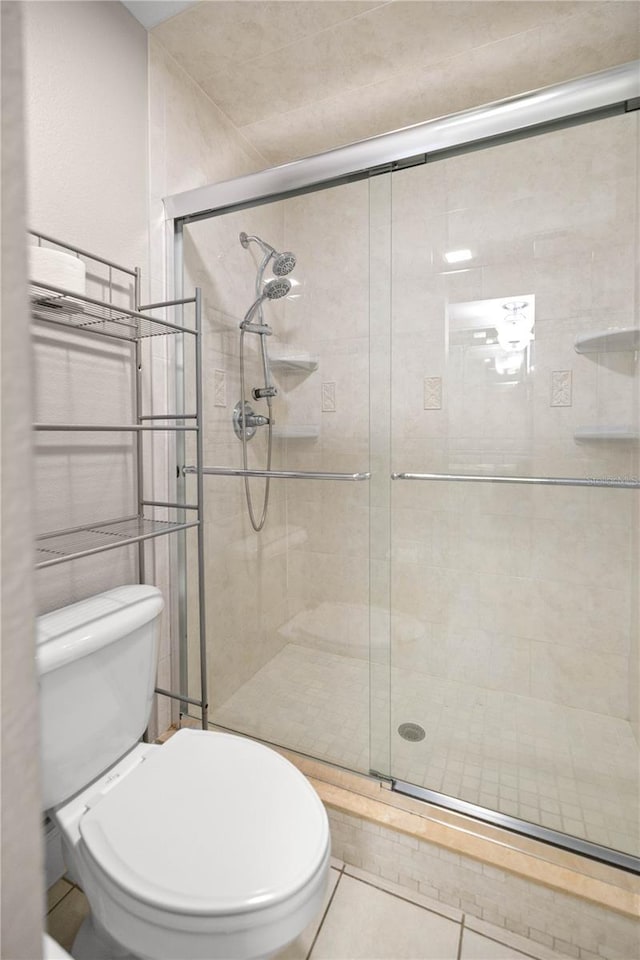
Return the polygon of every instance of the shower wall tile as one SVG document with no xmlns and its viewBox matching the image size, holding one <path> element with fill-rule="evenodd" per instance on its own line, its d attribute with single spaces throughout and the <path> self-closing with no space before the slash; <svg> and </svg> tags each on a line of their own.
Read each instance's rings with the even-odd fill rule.
<svg viewBox="0 0 640 960">
<path fill-rule="evenodd" d="M 233 119 L 238 126 L 252 123 L 266 115 L 275 113 L 274 98 L 278 105 L 277 112 L 282 113 L 316 101 L 319 87 L 324 87 L 325 96 L 334 96 L 347 89 L 392 78 L 401 62 L 414 67 L 443 59 L 470 48 L 476 43 L 488 42 L 489 34 L 484 15 L 476 4 L 465 2 L 447 5 L 425 2 L 416 9 L 412 3 L 380 4 L 366 15 L 357 17 L 245 63 L 242 75 L 223 69 L 212 70 L 202 86 Z"/>
<path fill-rule="evenodd" d="M 292 598 L 303 597 L 307 604 L 316 605 L 329 598 L 335 602 L 362 604 L 368 604 L 369 577 L 367 568 L 356 559 L 347 555 L 328 554 L 301 552 L 289 572 L 289 590 Z"/>
<path fill-rule="evenodd" d="M 380 39 L 377 26 L 390 20 L 403 20 L 398 11 L 373 11 L 358 18 L 347 37 L 341 25 L 322 38 L 329 54 L 322 55 L 322 46 L 314 36 L 293 47 L 296 57 L 292 59 L 289 48 L 277 55 L 288 60 L 280 68 L 280 75 L 289 87 L 276 107 L 272 97 L 247 106 L 232 85 L 235 74 L 209 76 L 205 87 L 213 99 L 224 98 L 227 110 L 237 97 L 241 129 L 256 148 L 261 150 L 271 163 L 281 163 L 433 118 L 566 80 L 637 58 L 640 49 L 637 5 L 628 3 L 532 4 L 477 3 L 460 25 L 454 38 L 445 31 L 436 59 L 429 47 L 424 48 L 424 35 L 438 38 L 448 13 L 437 3 L 435 14 L 428 4 L 394 4 L 390 7 L 414 7 L 397 29 L 414 31 L 403 39 L 403 52 L 395 61 L 389 54 L 393 44 L 383 43 L 382 54 L 373 61 L 370 46 Z M 326 79 L 333 56 L 347 59 Z M 534 9 L 531 18 L 521 19 L 515 11 Z M 415 25 L 423 15 L 430 22 L 426 31 Z M 366 30 L 365 51 L 358 44 L 359 34 Z M 253 92 L 258 74 L 245 80 Z M 458 3 L 447 5 L 460 15 L 464 6 Z M 305 62 L 301 83 L 298 56 Z M 252 63 L 255 70 L 269 60 Z"/>
<path fill-rule="evenodd" d="M 216 69 L 229 68 L 233 63 L 251 60 L 274 53 L 276 50 L 366 12 L 378 5 L 377 0 L 347 0 L 338 4 L 328 4 L 320 0 L 314 0 L 290 4 L 284 17 L 278 2 L 265 2 L 261 0 L 246 0 L 240 8 L 234 0 L 220 0 L 214 5 L 200 4 L 185 16 L 179 16 L 154 28 L 153 34 L 196 81 L 204 80 Z"/>
<path fill-rule="evenodd" d="M 584 10 L 578 7 L 573 17 L 559 18 L 556 22 L 542 25 L 539 34 L 540 48 L 543 53 L 545 68 L 551 76 L 557 76 L 560 70 L 570 77 L 579 76 L 587 72 L 594 72 L 618 63 L 623 63 L 637 58 L 640 47 L 640 11 L 637 4 L 584 4 Z"/>
<path fill-rule="evenodd" d="M 564 646 L 560 643 L 531 643 L 531 688 L 533 696 L 616 717 L 629 718 L 627 681 L 629 666 L 628 657 L 611 654 L 602 654 L 590 650 L 588 656 L 582 656 L 577 660 L 575 646 Z"/>
<path fill-rule="evenodd" d="M 309 495 L 300 497 L 293 495 L 288 499 L 287 520 L 290 526 L 305 531 L 305 538 L 296 549 L 306 551 L 311 550 L 315 552 L 348 556 L 359 558 L 361 562 L 366 563 L 369 553 L 369 506 L 366 491 L 360 492 L 358 497 L 341 495 L 340 490 L 336 490 L 333 498 L 312 499 Z"/>
<path fill-rule="evenodd" d="M 597 585 L 584 590 L 563 581 L 543 579 L 532 581 L 531 617 L 527 634 L 530 639 L 575 648 L 575 656 L 581 651 L 593 650 L 597 652 L 627 656 L 629 652 L 629 628 L 631 613 L 631 597 L 622 580 L 618 589 L 613 590 Z"/>
</svg>

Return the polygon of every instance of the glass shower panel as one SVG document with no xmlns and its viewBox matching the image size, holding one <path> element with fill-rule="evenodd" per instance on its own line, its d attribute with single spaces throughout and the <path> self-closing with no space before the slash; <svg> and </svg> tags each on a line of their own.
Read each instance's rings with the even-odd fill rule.
<svg viewBox="0 0 640 960">
<path fill-rule="evenodd" d="M 317 479 L 271 479 L 266 525 L 257 534 L 249 522 L 242 477 L 209 476 L 205 477 L 207 638 L 211 723 L 358 770 L 369 771 L 369 484 L 365 481 Z M 297 259 L 289 297 L 264 303 L 264 319 L 274 333 L 267 339 L 271 376 L 279 392 L 273 403 L 272 470 L 350 474 L 369 471 L 369 188 L 366 180 L 202 220 L 185 227 L 184 260 L 189 283 L 203 287 L 205 465 L 242 467 L 242 446 L 233 431 L 232 412 L 239 399 L 239 325 L 256 296 L 256 271 L 263 254 L 254 242 L 245 250 L 238 241 L 240 232 L 257 235 L 279 251 L 292 251 Z M 264 386 L 257 334 L 245 335 L 247 397 L 257 414 L 268 415 L 266 401 L 251 398 L 251 388 Z M 248 446 L 249 469 L 265 469 L 267 461 L 267 428 L 260 426 Z M 266 480 L 250 479 L 256 513 L 260 513 Z M 269 266 L 263 279 L 273 279 Z"/>
<path fill-rule="evenodd" d="M 482 477 L 614 479 L 638 477 L 638 323 L 636 302 L 638 113 L 605 119 L 463 154 L 393 174 L 392 232 L 392 470 L 399 473 L 471 475 L 474 481 L 397 478 L 392 482 L 391 549 L 391 772 L 394 778 L 621 851 L 638 854 L 638 491 L 608 487 L 494 483 Z"/>
</svg>

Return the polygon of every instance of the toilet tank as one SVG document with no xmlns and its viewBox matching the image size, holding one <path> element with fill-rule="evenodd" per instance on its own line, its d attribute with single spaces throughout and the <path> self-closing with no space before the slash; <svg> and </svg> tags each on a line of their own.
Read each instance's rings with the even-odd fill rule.
<svg viewBox="0 0 640 960">
<path fill-rule="evenodd" d="M 39 617 L 37 622 L 36 659 L 40 691 L 40 717 L 44 810 L 57 805 L 87 785 L 130 750 L 139 740 L 147 725 L 151 709 L 155 680 L 160 617 L 164 604 L 161 593 L 155 586 L 129 585 L 116 588 Z"/>
</svg>

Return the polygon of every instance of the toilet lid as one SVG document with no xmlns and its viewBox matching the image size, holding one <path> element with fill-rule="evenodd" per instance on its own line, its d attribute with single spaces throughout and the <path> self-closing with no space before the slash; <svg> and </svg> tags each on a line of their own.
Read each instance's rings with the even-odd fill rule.
<svg viewBox="0 0 640 960">
<path fill-rule="evenodd" d="M 329 844 L 328 822 L 324 807 L 308 781 L 289 761 L 270 749 L 252 741 L 227 734 L 182 729 L 144 761 L 115 788 L 97 798 L 79 823 L 84 848 L 96 868 L 127 894 L 143 902 L 170 911 L 186 914 L 241 913 L 283 901 L 301 889 L 321 866 Z"/>
</svg>

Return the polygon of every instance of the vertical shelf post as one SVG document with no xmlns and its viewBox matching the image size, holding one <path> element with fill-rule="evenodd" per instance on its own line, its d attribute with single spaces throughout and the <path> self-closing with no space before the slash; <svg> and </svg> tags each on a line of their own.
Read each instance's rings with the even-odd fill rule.
<svg viewBox="0 0 640 960">
<path fill-rule="evenodd" d="M 143 456 L 144 452 L 142 431 L 138 431 L 136 437 L 136 448 L 137 512 L 139 517 L 143 516 L 144 504 L 144 477 Z M 139 334 L 135 342 L 135 395 L 136 415 L 135 420 L 137 424 L 142 424 L 142 340 Z M 146 582 L 145 553 L 145 545 L 142 540 L 138 545 L 138 579 L 141 584 Z M 134 309 L 138 311 L 140 304 L 141 270 L 136 266 L 134 280 Z"/>
<path fill-rule="evenodd" d="M 199 523 L 197 529 L 199 622 L 200 668 L 202 711 L 202 727 L 205 731 L 208 727 L 208 705 L 206 657 L 205 583 L 204 579 L 205 565 L 204 547 L 203 468 L 204 463 L 203 452 L 203 437 L 202 420 L 203 398 L 202 347 L 201 311 L 201 288 L 195 287 L 195 326 L 196 330 L 195 345 L 196 417 L 197 428 L 196 439 L 197 489 L 197 514 Z"/>
</svg>

